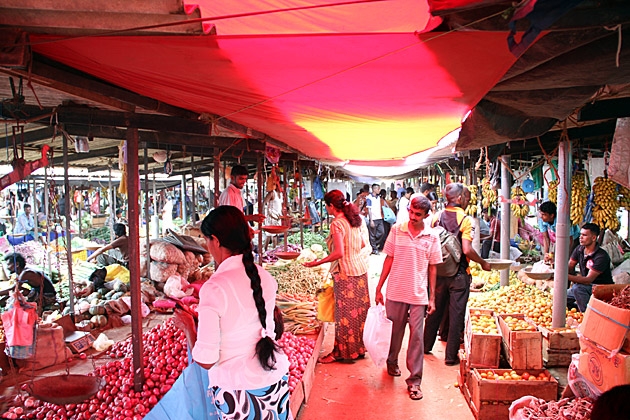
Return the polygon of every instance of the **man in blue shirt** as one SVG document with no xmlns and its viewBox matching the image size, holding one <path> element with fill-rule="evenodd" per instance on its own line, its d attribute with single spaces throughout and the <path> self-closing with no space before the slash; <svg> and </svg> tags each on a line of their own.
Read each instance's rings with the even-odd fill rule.
<svg viewBox="0 0 630 420">
<path fill-rule="evenodd" d="M 555 242 L 556 225 L 557 219 L 556 215 L 557 211 L 556 205 L 552 201 L 548 201 L 541 204 L 539 208 L 539 216 L 542 221 L 540 225 L 540 231 L 543 235 L 542 242 L 544 255 L 546 256 L 549 252 L 550 244 Z M 580 230 L 578 226 L 572 225 L 570 231 L 570 236 L 572 241 L 576 240 L 580 235 Z"/>
</svg>

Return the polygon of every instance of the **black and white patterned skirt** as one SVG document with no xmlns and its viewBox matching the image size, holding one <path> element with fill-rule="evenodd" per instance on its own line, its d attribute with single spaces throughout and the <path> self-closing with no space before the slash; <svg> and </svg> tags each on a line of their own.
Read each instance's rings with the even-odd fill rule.
<svg viewBox="0 0 630 420">
<path fill-rule="evenodd" d="M 223 389 L 216 386 L 210 387 L 214 403 L 221 419 L 228 420 L 293 420 L 289 410 L 289 386 L 288 382 L 289 378 L 287 374 L 279 381 L 273 385 L 255 390 L 237 390 Z"/>
</svg>

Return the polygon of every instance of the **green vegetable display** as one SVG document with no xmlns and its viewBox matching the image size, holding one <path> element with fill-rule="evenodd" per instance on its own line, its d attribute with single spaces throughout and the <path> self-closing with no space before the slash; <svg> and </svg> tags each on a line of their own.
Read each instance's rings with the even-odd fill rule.
<svg viewBox="0 0 630 420">
<path fill-rule="evenodd" d="M 304 235 L 304 243 L 303 248 L 310 248 L 314 244 L 318 244 L 323 247 L 324 251 L 328 252 L 326 241 L 326 237 L 329 232 L 315 233 L 305 231 L 303 235 Z M 300 244 L 300 233 L 296 233 L 288 236 L 287 241 L 290 244 Z M 326 233 L 326 236 L 322 236 L 322 233 Z"/>
</svg>

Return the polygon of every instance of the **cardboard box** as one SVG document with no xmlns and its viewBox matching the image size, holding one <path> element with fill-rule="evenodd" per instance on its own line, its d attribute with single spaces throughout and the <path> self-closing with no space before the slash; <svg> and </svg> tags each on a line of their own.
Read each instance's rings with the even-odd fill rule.
<svg viewBox="0 0 630 420">
<path fill-rule="evenodd" d="M 586 340 L 580 338 L 580 345 L 582 349 L 579 356 L 578 371 L 583 376 L 600 391 L 604 392 L 618 385 L 630 384 L 630 354 L 624 352 L 620 352 L 611 357 L 610 353 L 605 350 Z"/>
<path fill-rule="evenodd" d="M 90 348 L 95 340 L 94 336 L 89 332 L 79 331 L 75 331 L 65 337 L 65 342 L 68 347 L 75 353 L 80 353 Z"/>
<path fill-rule="evenodd" d="M 628 285 L 595 285 L 582 323 L 580 324 L 579 329 L 583 336 L 598 344 L 611 352 L 621 349 L 624 345 L 624 341 L 630 337 L 630 311 L 612 306 L 605 302 L 612 298 L 614 292 L 618 292 Z"/>
</svg>

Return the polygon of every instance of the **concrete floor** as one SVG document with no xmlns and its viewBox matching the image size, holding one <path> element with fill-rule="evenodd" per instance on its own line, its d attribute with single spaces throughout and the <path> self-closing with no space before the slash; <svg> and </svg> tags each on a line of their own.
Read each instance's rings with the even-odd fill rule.
<svg viewBox="0 0 630 420">
<path fill-rule="evenodd" d="M 458 366 L 449 367 L 444 364 L 444 353 L 445 343 L 439 342 L 435 345 L 432 354 L 425 356 L 422 388 L 424 396 L 422 400 L 414 401 L 409 398 L 406 388 L 405 379 L 408 374 L 405 364 L 406 344 L 409 340 L 406 335 L 399 361 L 403 376 L 397 377 L 390 377 L 384 368 L 375 366 L 369 356 L 352 364 L 335 363 L 326 365 L 318 364 L 311 394 L 297 416 L 297 420 L 325 419 L 371 419 L 380 418 L 429 420 L 455 418 L 459 420 L 468 420 L 474 418 L 457 386 L 456 388 Z M 370 297 L 373 303 L 375 287 L 378 281 L 384 258 L 382 254 L 370 256 Z M 320 355 L 329 354 L 334 343 L 334 324 L 329 324 Z"/>
</svg>

